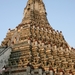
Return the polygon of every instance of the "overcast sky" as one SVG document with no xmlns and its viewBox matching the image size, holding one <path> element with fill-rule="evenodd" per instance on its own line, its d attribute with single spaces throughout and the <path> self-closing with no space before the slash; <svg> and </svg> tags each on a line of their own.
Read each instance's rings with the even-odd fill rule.
<svg viewBox="0 0 75 75">
<path fill-rule="evenodd" d="M 56 30 L 62 31 L 64 36 L 66 40 L 69 44 L 71 46 L 75 48 L 75 0 L 43 0 L 46 7 L 47 15 L 48 20 L 52 27 Z M 27 1 L 28 0 L 0 0 L 0 42 L 4 39 L 9 28 L 13 29 L 14 28 L 21 22 L 23 15 L 23 10 L 26 5 Z"/>
</svg>

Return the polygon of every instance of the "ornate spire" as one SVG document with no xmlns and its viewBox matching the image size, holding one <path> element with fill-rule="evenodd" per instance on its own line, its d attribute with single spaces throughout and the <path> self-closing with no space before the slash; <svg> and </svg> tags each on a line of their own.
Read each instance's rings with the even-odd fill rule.
<svg viewBox="0 0 75 75">
<path fill-rule="evenodd" d="M 27 5 L 24 9 L 23 17 L 22 22 L 23 23 L 27 22 L 28 21 L 35 21 L 36 23 L 37 20 L 41 21 L 45 21 L 43 22 L 47 21 L 46 14 L 46 10 L 44 4 L 42 0 L 28 0 Z"/>
</svg>

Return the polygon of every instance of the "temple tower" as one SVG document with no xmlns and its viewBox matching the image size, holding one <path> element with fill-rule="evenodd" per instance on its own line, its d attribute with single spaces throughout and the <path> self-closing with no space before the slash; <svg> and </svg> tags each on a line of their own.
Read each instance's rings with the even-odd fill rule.
<svg viewBox="0 0 75 75">
<path fill-rule="evenodd" d="M 22 22 L 14 29 L 12 31 L 10 28 L 6 36 L 2 42 L 2 47 L 6 47 L 5 46 L 11 47 L 12 51 L 10 55 L 10 58 L 8 59 L 9 63 L 7 67 L 9 68 L 6 72 L 5 70 L 5 74 L 10 75 L 41 75 L 63 75 L 65 71 L 65 75 L 66 74 L 74 75 L 72 74 L 75 73 L 75 66 L 74 68 L 75 62 L 75 53 L 73 48 L 70 48 L 63 35 L 62 36 L 62 31 L 59 32 L 57 29 L 57 31 L 52 28 L 47 19 L 47 15 L 44 3 L 43 4 L 43 0 L 28 0 L 26 7 L 24 9 Z"/>
<path fill-rule="evenodd" d="M 44 4 L 42 0 L 29 0 L 27 3 L 27 5 L 24 10 L 22 23 L 23 23 L 27 20 L 34 21 L 38 19 L 40 21 L 42 18 L 45 22 L 46 20 L 46 12 Z"/>
</svg>

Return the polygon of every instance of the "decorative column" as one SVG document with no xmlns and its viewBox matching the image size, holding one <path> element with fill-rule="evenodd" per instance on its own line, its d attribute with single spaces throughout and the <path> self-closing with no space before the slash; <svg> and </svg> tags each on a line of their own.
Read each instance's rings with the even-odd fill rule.
<svg viewBox="0 0 75 75">
<path fill-rule="evenodd" d="M 73 75 L 72 71 L 70 69 L 69 74 L 69 75 Z"/>
<path fill-rule="evenodd" d="M 52 67 L 49 67 L 50 75 L 54 75 L 54 71 Z"/>
<path fill-rule="evenodd" d="M 30 46 L 31 42 L 30 38 L 28 38 L 28 39 L 28 43 Z"/>
<path fill-rule="evenodd" d="M 33 30 L 35 27 L 36 26 L 33 26 Z"/>
<path fill-rule="evenodd" d="M 60 69 L 59 72 L 60 75 L 63 75 L 64 73 L 62 69 Z"/>
<path fill-rule="evenodd" d="M 44 42 L 43 40 L 42 45 L 44 48 Z"/>
<path fill-rule="evenodd" d="M 69 68 L 74 69 L 74 62 L 70 62 L 69 64 Z"/>
<path fill-rule="evenodd" d="M 38 46 L 38 43 L 36 39 L 35 42 L 35 46 Z"/>
</svg>

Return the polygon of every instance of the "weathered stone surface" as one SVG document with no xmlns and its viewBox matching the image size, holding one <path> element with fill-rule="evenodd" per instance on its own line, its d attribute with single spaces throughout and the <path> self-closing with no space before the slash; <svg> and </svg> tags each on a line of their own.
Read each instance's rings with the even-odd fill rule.
<svg viewBox="0 0 75 75">
<path fill-rule="evenodd" d="M 11 48 L 2 47 L 1 49 L 0 47 L 0 72 L 1 72 L 4 66 L 7 65 L 8 65 L 8 60 L 10 56 L 11 52 Z"/>
<path fill-rule="evenodd" d="M 75 54 L 74 49 L 69 46 L 64 37 L 61 31 L 60 32 L 53 29 L 49 23 L 48 22 L 46 15 L 47 15 L 46 12 L 45 6 L 42 0 L 28 0 L 27 5 L 24 9 L 24 15 L 21 23 L 14 29 L 12 31 L 10 28 L 6 36 L 6 37 L 2 42 L 1 46 L 4 47 L 6 47 L 7 46 L 12 48 L 12 51 L 10 57 L 8 61 L 9 64 L 8 65 L 10 69 L 10 70 L 5 71 L 4 73 L 8 75 L 55 75 L 53 74 L 58 75 L 69 74 L 71 75 L 73 72 L 75 75 Z"/>
</svg>

